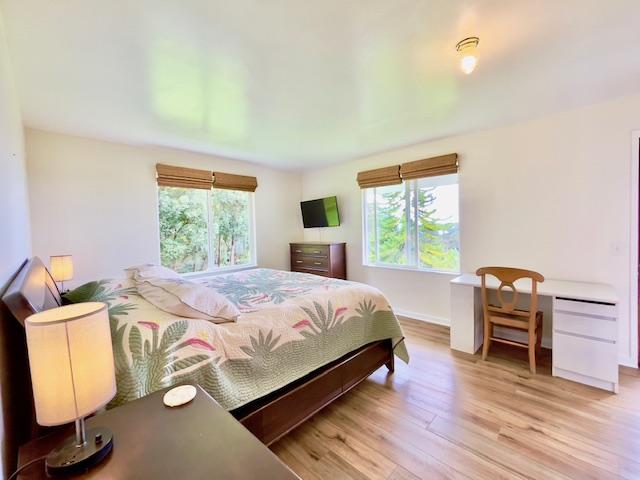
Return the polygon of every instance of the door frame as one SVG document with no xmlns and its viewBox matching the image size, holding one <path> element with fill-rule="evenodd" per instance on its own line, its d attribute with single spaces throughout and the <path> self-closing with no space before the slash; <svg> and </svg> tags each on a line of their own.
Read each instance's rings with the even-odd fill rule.
<svg viewBox="0 0 640 480">
<path fill-rule="evenodd" d="M 631 212 L 630 231 L 630 269 L 629 314 L 630 326 L 629 330 L 630 334 L 630 352 L 632 360 L 636 366 L 640 366 L 640 344 L 639 307 L 638 279 L 639 271 L 638 266 L 640 251 L 640 238 L 639 234 L 640 220 L 640 130 L 633 130 L 631 133 L 631 173 L 630 177 L 631 186 L 630 191 L 631 203 L 630 208 Z"/>
</svg>

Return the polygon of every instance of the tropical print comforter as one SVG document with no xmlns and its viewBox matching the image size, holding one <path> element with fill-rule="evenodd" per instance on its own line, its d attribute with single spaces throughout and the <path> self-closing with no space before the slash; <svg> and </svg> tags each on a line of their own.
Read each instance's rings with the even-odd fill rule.
<svg viewBox="0 0 640 480">
<path fill-rule="evenodd" d="M 217 324 L 204 320 L 179 317 L 160 310 L 139 296 L 131 280 L 103 280 L 86 284 L 65 295 L 70 302 L 101 301 L 108 303 L 116 371 L 117 393 L 109 407 L 116 406 L 172 385 L 186 382 L 199 384 L 225 408 L 231 410 L 263 396 L 368 343 L 384 339 L 393 339 L 396 355 L 407 363 L 408 357 L 400 326 L 386 299 L 378 290 L 367 285 L 305 274 L 266 269 L 255 269 L 212 277 L 200 281 L 224 295 L 240 309 L 241 313 L 236 322 Z"/>
</svg>

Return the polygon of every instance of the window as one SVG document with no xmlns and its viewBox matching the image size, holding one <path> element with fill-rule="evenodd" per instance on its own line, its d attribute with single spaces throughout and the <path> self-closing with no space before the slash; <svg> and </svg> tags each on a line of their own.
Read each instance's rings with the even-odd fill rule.
<svg viewBox="0 0 640 480">
<path fill-rule="evenodd" d="M 227 267 L 255 264 L 253 234 L 253 193 L 235 190 L 213 189 L 209 190 L 188 188 L 166 187 L 159 187 L 159 212 L 161 264 L 180 273 L 203 272 Z"/>
<path fill-rule="evenodd" d="M 363 189 L 365 226 L 364 231 L 365 265 L 395 266 L 418 269 L 454 272 L 459 271 L 459 234 L 457 173 L 406 181 L 401 184 L 381 187 Z"/>
</svg>

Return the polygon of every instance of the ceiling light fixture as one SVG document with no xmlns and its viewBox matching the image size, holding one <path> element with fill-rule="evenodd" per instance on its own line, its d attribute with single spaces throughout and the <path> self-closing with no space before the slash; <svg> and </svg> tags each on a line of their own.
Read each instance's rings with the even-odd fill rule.
<svg viewBox="0 0 640 480">
<path fill-rule="evenodd" d="M 479 42 L 479 37 L 468 37 L 457 43 L 456 48 L 461 57 L 460 65 L 462 70 L 465 74 L 469 74 L 473 72 L 477 64 L 477 58 L 474 54 Z"/>
</svg>

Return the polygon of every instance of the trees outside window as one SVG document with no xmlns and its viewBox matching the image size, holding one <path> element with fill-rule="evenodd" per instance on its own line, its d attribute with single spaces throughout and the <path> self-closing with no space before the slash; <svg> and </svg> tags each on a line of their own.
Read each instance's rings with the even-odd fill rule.
<svg viewBox="0 0 640 480">
<path fill-rule="evenodd" d="M 180 273 L 201 272 L 232 266 L 248 265 L 254 263 L 252 222 L 252 194 L 248 192 L 221 189 L 205 190 L 169 187 L 159 187 L 159 215 L 161 260 L 162 264 Z"/>
<path fill-rule="evenodd" d="M 365 226 L 365 264 L 395 266 L 419 269 L 455 272 L 459 270 L 459 235 L 457 174 L 406 181 L 398 185 L 366 189 L 364 196 Z"/>
</svg>

